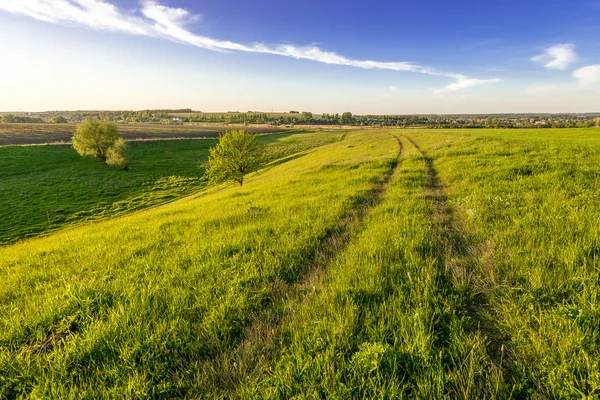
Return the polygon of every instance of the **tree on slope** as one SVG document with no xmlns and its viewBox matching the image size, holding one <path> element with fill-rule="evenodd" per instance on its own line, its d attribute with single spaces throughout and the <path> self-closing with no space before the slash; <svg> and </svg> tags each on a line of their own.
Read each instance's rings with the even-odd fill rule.
<svg viewBox="0 0 600 400">
<path fill-rule="evenodd" d="M 89 118 L 77 126 L 76 132 L 72 138 L 73 148 L 82 156 L 89 156 L 99 158 L 107 165 L 118 166 L 127 169 L 128 166 L 125 155 L 126 146 L 125 142 L 118 131 L 116 125 L 110 123 L 106 120 L 100 120 Z"/>
<path fill-rule="evenodd" d="M 249 134 L 242 130 L 235 130 L 227 132 L 221 136 L 217 145 L 210 149 L 207 170 L 207 174 L 211 182 L 235 181 L 242 187 L 245 175 L 258 169 L 264 161 L 264 146 L 258 143 L 258 135 L 253 134 Z"/>
</svg>

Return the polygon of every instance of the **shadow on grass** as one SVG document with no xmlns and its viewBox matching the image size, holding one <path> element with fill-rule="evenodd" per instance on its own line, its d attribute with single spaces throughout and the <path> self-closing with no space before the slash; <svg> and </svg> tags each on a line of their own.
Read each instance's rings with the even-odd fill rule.
<svg viewBox="0 0 600 400">
<path fill-rule="evenodd" d="M 371 209 L 381 202 L 384 193 L 398 167 L 403 148 L 401 140 L 397 138 L 399 147 L 397 157 L 389 165 L 385 172 L 370 190 L 351 198 L 337 223 L 322 233 L 315 243 L 299 251 L 296 259 L 300 261 L 281 270 L 279 274 L 265 285 L 271 285 L 273 294 L 262 302 L 259 309 L 249 317 L 243 330 L 237 330 L 235 335 L 230 337 L 226 345 L 221 344 L 204 364 L 199 386 L 200 392 L 213 393 L 216 389 L 224 398 L 233 393 L 244 378 L 254 373 L 257 364 L 273 357 L 276 350 L 274 338 L 284 318 L 286 301 L 291 297 L 300 295 L 306 283 L 322 272 L 335 257 L 346 249 L 350 242 L 350 235 L 354 228 L 358 227 Z M 259 286 L 264 286 L 266 282 L 262 281 Z M 292 156 L 297 158 L 304 154 Z M 256 286 L 257 292 L 261 288 Z"/>
<path fill-rule="evenodd" d="M 425 186 L 426 198 L 430 206 L 431 217 L 437 237 L 437 247 L 434 251 L 437 257 L 440 272 L 438 286 L 444 292 L 460 300 L 459 317 L 463 317 L 465 332 L 481 335 L 485 341 L 487 356 L 492 363 L 492 368 L 497 369 L 502 376 L 515 378 L 517 372 L 511 360 L 510 339 L 503 334 L 490 316 L 493 312 L 490 307 L 486 288 L 481 277 L 482 262 L 480 257 L 483 252 L 474 239 L 469 238 L 462 228 L 462 223 L 456 217 L 452 209 L 448 204 L 448 200 L 434 164 L 434 159 L 417 144 L 412 138 L 405 136 L 421 153 L 426 169 Z M 434 329 L 437 345 L 443 347 L 448 346 L 451 339 L 452 323 L 456 316 L 449 315 L 436 322 Z"/>
</svg>

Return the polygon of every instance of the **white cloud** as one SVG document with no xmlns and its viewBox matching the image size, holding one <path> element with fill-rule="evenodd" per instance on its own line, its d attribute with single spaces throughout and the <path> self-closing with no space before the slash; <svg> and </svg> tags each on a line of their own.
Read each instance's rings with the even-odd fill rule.
<svg viewBox="0 0 600 400">
<path fill-rule="evenodd" d="M 545 68 L 552 69 L 564 70 L 566 69 L 577 60 L 577 55 L 575 51 L 575 46 L 572 44 L 558 44 L 551 47 L 544 49 L 543 53 L 532 57 L 531 61 L 544 64 Z"/>
<path fill-rule="evenodd" d="M 327 64 L 340 65 L 365 69 L 374 69 L 413 72 L 435 76 L 451 78 L 457 81 L 436 92 L 454 91 L 484 84 L 498 82 L 498 79 L 477 79 L 454 73 L 443 72 L 408 62 L 386 62 L 350 59 L 336 53 L 327 51 L 313 45 L 305 46 L 296 46 L 288 44 L 272 45 L 257 43 L 250 45 L 215 39 L 193 33 L 185 27 L 198 18 L 182 8 L 174 8 L 162 5 L 153 0 L 142 0 L 140 12 L 124 12 L 113 5 L 102 0 L 0 0 L 0 9 L 11 13 L 25 15 L 38 20 L 58 24 L 82 26 L 101 31 L 107 31 L 162 38 L 207 49 L 221 51 L 236 51 L 269 54 L 293 58 L 310 60 Z"/>
<path fill-rule="evenodd" d="M 433 93 L 438 95 L 456 91 L 468 88 L 482 85 L 487 84 L 497 83 L 501 81 L 501 80 L 497 78 L 491 79 L 483 79 L 471 78 L 464 76 L 458 77 L 456 82 L 450 84 L 443 88 L 434 90 Z"/>
<path fill-rule="evenodd" d="M 393 91 L 397 90 L 397 87 L 392 85 L 390 87 L 389 85 L 389 90 Z"/>
<path fill-rule="evenodd" d="M 39 20 L 48 22 L 87 26 L 94 29 L 128 33 L 132 34 L 153 36 L 152 29 L 139 18 L 132 16 L 123 15 L 114 5 L 98 0 L 79 0 L 74 2 L 65 0 L 0 0 L 0 10 L 26 15 Z"/>
<path fill-rule="evenodd" d="M 596 65 L 592 65 L 588 66 L 578 69 L 573 72 L 573 77 L 578 78 L 581 85 L 588 86 L 600 83 L 600 64 Z"/>
</svg>

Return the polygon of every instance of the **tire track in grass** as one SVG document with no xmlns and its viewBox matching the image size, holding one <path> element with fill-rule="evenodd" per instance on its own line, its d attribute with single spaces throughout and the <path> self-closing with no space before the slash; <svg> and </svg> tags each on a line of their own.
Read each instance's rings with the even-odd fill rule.
<svg viewBox="0 0 600 400">
<path fill-rule="evenodd" d="M 204 384 L 199 390 L 217 389 L 218 393 L 210 393 L 218 396 L 230 397 L 245 377 L 255 375 L 257 365 L 272 356 L 276 348 L 274 338 L 280 327 L 285 314 L 285 306 L 289 300 L 303 298 L 315 286 L 330 262 L 346 249 L 350 242 L 351 234 L 358 229 L 369 212 L 380 203 L 387 188 L 400 165 L 403 151 L 403 143 L 397 136 L 393 135 L 398 144 L 398 153 L 379 182 L 363 195 L 353 200 L 336 225 L 327 231 L 299 269 L 298 275 L 290 279 L 282 279 L 273 283 L 275 290 L 271 303 L 264 309 L 251 316 L 250 322 L 244 331 L 243 338 L 237 346 L 230 351 L 226 351 L 218 358 L 206 362 L 202 369 L 202 376 L 198 377 L 198 381 Z"/>
<path fill-rule="evenodd" d="M 433 226 L 437 233 L 440 247 L 439 262 L 444 270 L 449 290 L 459 298 L 463 314 L 468 319 L 467 332 L 474 334 L 480 334 L 485 341 L 487 355 L 502 376 L 508 376 L 508 372 L 511 368 L 514 354 L 509 345 L 510 339 L 504 336 L 495 326 L 492 318 L 493 312 L 490 306 L 487 294 L 490 290 L 478 271 L 484 268 L 491 268 L 484 262 L 486 250 L 469 238 L 463 228 L 463 223 L 456 218 L 452 209 L 447 203 L 447 198 L 444 187 L 440 180 L 432 157 L 420 147 L 418 143 L 409 136 L 401 135 L 413 144 L 423 157 L 426 167 L 426 184 L 427 198 L 430 204 Z"/>
</svg>

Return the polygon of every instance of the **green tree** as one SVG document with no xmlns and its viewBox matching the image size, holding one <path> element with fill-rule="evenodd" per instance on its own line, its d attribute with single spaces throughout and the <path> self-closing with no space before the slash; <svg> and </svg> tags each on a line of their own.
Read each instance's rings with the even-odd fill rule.
<svg viewBox="0 0 600 400">
<path fill-rule="evenodd" d="M 89 118 L 77 126 L 76 132 L 72 138 L 73 148 L 82 156 L 89 156 L 102 159 L 105 164 L 119 166 L 127 168 L 125 153 L 126 145 L 118 131 L 116 125 L 112 124 L 106 120 L 100 120 Z"/>
<path fill-rule="evenodd" d="M 235 130 L 227 132 L 221 136 L 217 145 L 210 149 L 207 170 L 207 174 L 211 182 L 235 181 L 242 187 L 245 175 L 258 169 L 264 161 L 265 157 L 264 146 L 258 143 L 258 135 L 253 134 L 249 134 L 242 130 Z"/>
<path fill-rule="evenodd" d="M 353 119 L 353 116 L 351 112 L 345 112 L 341 115 L 340 119 L 340 123 L 343 124 L 351 124 Z"/>
</svg>

